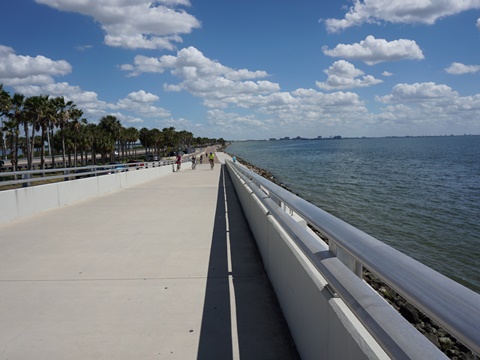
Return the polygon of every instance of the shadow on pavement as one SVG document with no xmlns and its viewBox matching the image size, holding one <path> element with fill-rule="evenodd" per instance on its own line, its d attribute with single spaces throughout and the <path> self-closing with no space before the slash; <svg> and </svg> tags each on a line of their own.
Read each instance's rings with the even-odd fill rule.
<svg viewBox="0 0 480 360">
<path fill-rule="evenodd" d="M 197 360 L 232 359 L 236 341 L 232 342 L 232 315 L 236 320 L 236 332 L 238 336 L 238 351 L 240 359 L 299 359 L 299 357 L 273 290 L 264 270 L 260 255 L 225 166 L 222 164 L 209 267 L 199 346 Z M 228 272 L 228 234 L 230 239 L 231 264 L 232 272 Z M 231 295 L 236 305 L 235 314 L 231 315 Z M 233 279 L 233 295 L 229 284 L 229 274 Z M 229 230 L 227 235 L 226 219 L 228 219 Z"/>
</svg>

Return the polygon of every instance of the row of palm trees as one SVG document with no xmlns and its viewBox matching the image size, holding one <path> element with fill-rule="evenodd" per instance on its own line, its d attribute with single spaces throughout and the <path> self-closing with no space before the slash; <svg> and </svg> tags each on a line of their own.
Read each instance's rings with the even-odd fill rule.
<svg viewBox="0 0 480 360">
<path fill-rule="evenodd" d="M 219 142 L 224 143 L 223 139 L 195 138 L 191 132 L 185 131 L 176 131 L 174 127 L 164 128 L 164 130 L 143 128 L 139 130 L 133 127 L 125 128 L 115 116 L 109 115 L 102 117 L 97 124 L 89 123 L 83 116 L 83 112 L 71 101 L 66 101 L 64 97 L 51 97 L 47 95 L 43 95 L 28 97 L 17 93 L 10 95 L 0 83 L 0 143 L 2 158 L 6 158 L 8 153 L 14 172 L 18 167 L 20 148 L 27 161 L 27 169 L 32 169 L 34 155 L 40 156 L 40 168 L 44 169 L 47 164 L 47 148 L 52 168 L 59 162 L 64 166 L 86 165 L 89 157 L 94 165 L 99 154 L 101 163 L 113 162 L 118 157 L 124 161 L 129 158 L 136 157 L 136 145 L 140 142 L 147 152 L 160 155 L 165 155 L 172 151 Z"/>
</svg>

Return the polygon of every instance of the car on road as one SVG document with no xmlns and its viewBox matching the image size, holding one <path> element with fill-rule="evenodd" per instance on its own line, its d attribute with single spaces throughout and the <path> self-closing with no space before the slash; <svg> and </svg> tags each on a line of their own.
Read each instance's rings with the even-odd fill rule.
<svg viewBox="0 0 480 360">
<path fill-rule="evenodd" d="M 141 168 L 145 167 L 145 162 L 141 160 L 131 160 L 127 162 L 127 166 L 130 168 L 131 168 L 135 167 L 137 170 Z"/>
<path fill-rule="evenodd" d="M 112 162 L 108 168 L 100 168 L 103 170 L 107 170 L 106 174 L 111 174 L 119 172 L 123 172 L 128 171 L 127 167 L 124 163 L 118 162 Z M 96 169 L 99 170 L 101 169 Z"/>
<path fill-rule="evenodd" d="M 147 154 L 145 157 L 145 161 L 148 162 L 157 161 L 159 160 L 159 156 L 157 155 L 151 154 Z"/>
<path fill-rule="evenodd" d="M 94 169 L 90 167 L 91 168 L 87 168 L 77 169 L 73 172 L 76 174 L 75 177 L 76 179 L 80 179 L 89 177 L 94 176 L 94 172 L 93 174 Z"/>
</svg>

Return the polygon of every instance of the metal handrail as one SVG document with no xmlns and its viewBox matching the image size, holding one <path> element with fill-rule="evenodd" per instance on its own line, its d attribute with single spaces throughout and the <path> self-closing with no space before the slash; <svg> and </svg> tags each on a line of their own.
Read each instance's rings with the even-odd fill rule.
<svg viewBox="0 0 480 360">
<path fill-rule="evenodd" d="M 133 169 L 142 169 L 146 168 L 171 165 L 175 162 L 172 160 L 160 160 L 162 161 L 147 162 L 143 162 L 139 165 L 135 163 L 125 163 L 102 165 L 90 165 L 79 167 L 59 168 L 55 168 L 32 170 L 27 170 L 7 172 L 0 172 L 0 182 L 0 186 L 14 185 L 21 184 L 26 184 L 48 180 L 63 179 L 76 179 L 82 177 L 104 175 L 127 171 Z M 3 178 L 7 178 L 10 177 L 22 177 L 15 180 L 1 180 Z M 40 177 L 32 177 L 32 175 L 39 175 L 37 174 L 43 175 Z M 54 174 L 62 173 L 59 175 L 47 175 L 50 174 Z"/>
<path fill-rule="evenodd" d="M 355 261 L 364 266 L 401 295 L 414 306 L 423 312 L 476 354 L 480 354 L 480 294 L 473 291 L 439 273 L 330 214 L 237 163 L 227 161 L 227 164 L 248 180 L 262 189 L 264 196 L 280 200 L 323 235 L 329 239 L 330 253 L 333 255 L 332 248 L 339 247 L 353 257 Z M 334 289 L 336 284 L 331 284 Z"/>
</svg>

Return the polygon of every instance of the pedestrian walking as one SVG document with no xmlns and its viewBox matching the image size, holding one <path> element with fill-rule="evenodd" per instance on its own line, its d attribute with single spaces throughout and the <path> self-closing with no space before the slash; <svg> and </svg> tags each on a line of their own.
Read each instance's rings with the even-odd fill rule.
<svg viewBox="0 0 480 360">
<path fill-rule="evenodd" d="M 177 169 L 176 171 L 178 172 L 181 169 L 182 157 L 180 153 L 177 153 L 176 159 Z"/>
</svg>

